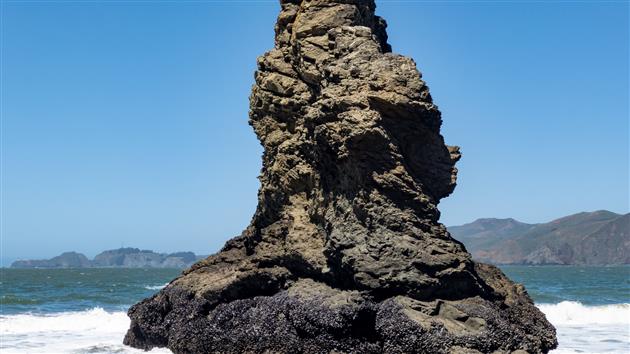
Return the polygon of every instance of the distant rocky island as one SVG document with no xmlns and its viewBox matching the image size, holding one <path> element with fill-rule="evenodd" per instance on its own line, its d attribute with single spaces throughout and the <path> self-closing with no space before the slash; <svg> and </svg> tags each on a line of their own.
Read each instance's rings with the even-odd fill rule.
<svg viewBox="0 0 630 354">
<path fill-rule="evenodd" d="M 150 250 L 141 250 L 137 248 L 122 248 L 118 249 L 105 251 L 95 256 L 93 260 L 90 260 L 83 254 L 75 252 L 66 252 L 58 256 L 45 260 L 19 260 L 12 263 L 11 268 L 121 268 L 186 268 L 194 264 L 197 260 L 205 258 L 207 256 L 198 256 L 191 252 L 180 252 L 167 254 L 163 253 L 157 253 Z"/>
<path fill-rule="evenodd" d="M 622 215 L 607 211 L 577 213 L 547 223 L 535 224 L 522 223 L 511 218 L 505 219 L 488 218 L 480 219 L 468 224 L 447 228 L 452 236 L 462 242 L 477 261 L 498 264 L 518 264 L 541 265 L 547 264 L 566 265 L 609 265 L 630 264 L 630 213 Z"/>
</svg>

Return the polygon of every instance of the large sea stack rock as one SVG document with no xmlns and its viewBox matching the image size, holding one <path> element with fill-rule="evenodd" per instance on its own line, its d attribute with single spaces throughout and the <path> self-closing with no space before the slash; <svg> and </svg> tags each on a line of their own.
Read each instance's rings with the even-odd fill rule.
<svg viewBox="0 0 630 354">
<path fill-rule="evenodd" d="M 555 330 L 531 301 L 524 288 L 511 282 L 495 267 L 474 263 L 463 245 L 451 237 L 439 221 L 438 201 L 454 191 L 456 176 L 455 162 L 460 158 L 459 148 L 445 145 L 440 133 L 441 115 L 412 59 L 390 53 L 384 20 L 374 15 L 374 0 L 283 0 L 277 22 L 275 48 L 260 57 L 251 99 L 250 122 L 264 148 L 259 204 L 251 223 L 241 236 L 230 240 L 220 252 L 194 265 L 154 296 L 129 309 L 132 322 L 124 343 L 139 348 L 167 347 L 178 353 L 545 353 L 556 346 Z"/>
</svg>

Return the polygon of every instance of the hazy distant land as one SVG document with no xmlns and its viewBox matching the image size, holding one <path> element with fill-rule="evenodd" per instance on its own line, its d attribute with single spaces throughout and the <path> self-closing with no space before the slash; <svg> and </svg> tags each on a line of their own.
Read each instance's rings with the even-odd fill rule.
<svg viewBox="0 0 630 354">
<path fill-rule="evenodd" d="M 464 225 L 447 227 L 452 236 L 463 243 L 476 260 L 493 264 L 560 265 L 611 265 L 630 264 L 630 214 L 622 215 L 607 211 L 577 213 L 547 223 L 533 224 L 523 223 L 511 218 L 504 219 L 490 218 L 479 219 Z M 47 260 L 20 260 L 12 263 L 11 268 L 185 268 L 206 257 L 197 255 L 192 252 L 161 253 L 135 248 L 121 248 L 102 252 L 90 260 L 83 254 L 75 252 L 67 252 Z"/>
<path fill-rule="evenodd" d="M 83 254 L 75 252 L 66 252 L 58 256 L 45 260 L 19 260 L 12 263 L 11 268 L 120 268 L 184 268 L 188 267 L 198 260 L 207 257 L 195 255 L 193 252 L 179 252 L 167 254 L 163 253 L 157 253 L 150 250 L 141 250 L 137 248 L 119 248 L 121 249 L 109 250 L 100 253 L 90 260 Z"/>
<path fill-rule="evenodd" d="M 464 243 L 474 259 L 483 262 L 496 264 L 563 265 L 613 265 L 630 264 L 630 214 L 622 215 L 603 210 L 594 212 L 584 212 L 564 217 L 550 222 L 538 224 L 526 224 L 513 219 L 480 219 L 468 224 L 448 228 L 452 236 Z"/>
</svg>

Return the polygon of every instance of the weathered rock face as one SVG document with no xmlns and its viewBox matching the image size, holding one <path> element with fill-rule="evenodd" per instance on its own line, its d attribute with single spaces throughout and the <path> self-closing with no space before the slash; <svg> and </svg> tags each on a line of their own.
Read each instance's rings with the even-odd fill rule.
<svg viewBox="0 0 630 354">
<path fill-rule="evenodd" d="M 514 284 L 494 267 L 474 263 L 462 244 L 451 238 L 439 220 L 438 201 L 453 192 L 457 171 L 453 166 L 460 156 L 458 147 L 446 146 L 440 133 L 441 117 L 412 59 L 390 53 L 383 19 L 374 15 L 374 0 L 283 0 L 276 27 L 276 47 L 259 58 L 249 120 L 264 148 L 259 204 L 250 226 L 219 253 L 196 264 L 159 293 L 129 309 L 132 324 L 124 343 L 143 349 L 166 345 L 176 353 L 499 353 L 519 352 L 544 353 L 556 346 L 555 330 L 534 306 L 523 288 Z"/>
</svg>

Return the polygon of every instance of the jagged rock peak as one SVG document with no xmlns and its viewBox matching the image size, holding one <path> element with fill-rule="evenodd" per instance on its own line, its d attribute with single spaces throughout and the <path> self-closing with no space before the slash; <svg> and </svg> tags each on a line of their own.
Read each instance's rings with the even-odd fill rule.
<svg viewBox="0 0 630 354">
<path fill-rule="evenodd" d="M 521 287 L 514 285 L 497 268 L 473 263 L 463 245 L 453 239 L 439 222 L 437 204 L 455 188 L 459 148 L 446 145 L 440 133 L 441 115 L 412 59 L 390 53 L 384 21 L 375 15 L 374 1 L 362 0 L 281 1 L 274 48 L 260 57 L 250 100 L 250 122 L 264 149 L 258 207 L 251 222 L 242 235 L 229 241 L 222 251 L 194 265 L 155 296 L 130 308 L 132 323 L 124 342 L 144 349 L 165 345 L 176 353 L 445 353 L 514 352 L 521 350 L 542 354 L 555 346 L 555 332 Z"/>
<path fill-rule="evenodd" d="M 351 27 L 360 26 L 370 28 L 376 37 L 383 51 L 390 52 L 391 48 L 387 43 L 386 22 L 374 14 L 375 6 L 374 1 L 349 0 L 345 1 L 281 1 L 281 11 L 276 24 L 276 48 L 295 45 L 297 41 L 318 37 L 326 36 L 330 30 L 344 26 Z"/>
</svg>

